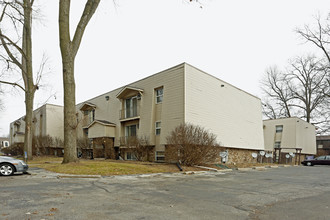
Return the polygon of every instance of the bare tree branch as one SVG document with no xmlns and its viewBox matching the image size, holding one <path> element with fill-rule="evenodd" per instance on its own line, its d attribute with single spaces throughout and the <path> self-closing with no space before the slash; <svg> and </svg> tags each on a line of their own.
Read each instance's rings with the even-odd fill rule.
<svg viewBox="0 0 330 220">
<path fill-rule="evenodd" d="M 22 86 L 16 83 L 9 82 L 1 80 L 0 79 L 0 83 L 11 85 L 15 87 L 16 85 L 18 87 L 24 91 L 25 91 L 25 88 Z"/>
</svg>

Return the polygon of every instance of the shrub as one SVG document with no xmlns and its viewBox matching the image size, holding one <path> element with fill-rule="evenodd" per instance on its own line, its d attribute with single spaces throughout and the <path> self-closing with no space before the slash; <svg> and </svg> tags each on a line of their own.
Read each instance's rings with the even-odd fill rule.
<svg viewBox="0 0 330 220">
<path fill-rule="evenodd" d="M 167 138 L 167 144 L 165 154 L 165 158 L 167 162 L 179 162 L 184 165 L 190 166 L 210 163 L 215 161 L 218 156 L 219 150 L 219 145 L 216 140 L 216 135 L 213 134 L 204 129 L 203 127 L 191 124 L 182 124 L 176 127 L 170 134 Z"/>
<path fill-rule="evenodd" d="M 127 145 L 128 149 L 133 153 L 137 161 L 146 161 L 150 160 L 150 156 L 152 152 L 153 146 L 150 146 L 149 141 L 150 140 L 146 137 L 145 136 L 141 137 L 134 137 L 129 139 Z"/>
<path fill-rule="evenodd" d="M 48 135 L 44 136 L 34 136 L 32 142 L 33 150 L 33 154 L 36 155 L 40 156 L 43 155 L 48 155 L 51 148 L 63 148 L 63 140 L 62 140 L 59 138 L 55 138 Z"/>
<path fill-rule="evenodd" d="M 10 147 L 2 148 L 2 152 L 7 155 L 14 155 L 12 156 L 24 155 L 24 145 L 23 143 L 19 143 L 17 144 L 11 145 Z"/>
</svg>

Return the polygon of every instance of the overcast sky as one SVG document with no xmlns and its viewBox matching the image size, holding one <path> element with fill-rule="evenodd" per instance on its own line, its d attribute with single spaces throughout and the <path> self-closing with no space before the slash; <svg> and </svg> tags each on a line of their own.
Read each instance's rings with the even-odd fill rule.
<svg viewBox="0 0 330 220">
<path fill-rule="evenodd" d="M 110 0 L 103 0 L 87 28 L 75 62 L 76 96 L 77 103 L 81 102 L 184 62 L 188 63 L 202 70 L 257 96 L 261 97 L 259 86 L 260 79 L 268 67 L 275 65 L 283 67 L 290 58 L 311 52 L 315 49 L 310 45 L 305 45 L 293 29 L 315 22 L 314 17 L 319 14 L 325 17 L 329 11 L 329 0 L 278 0 L 274 1 L 256 0 L 234 0 L 230 1 L 212 0 L 201 0 L 202 8 L 197 4 L 190 4 L 183 0 L 116 0 L 116 5 Z M 58 35 L 58 1 L 44 1 L 38 0 L 43 16 L 42 22 L 34 22 L 33 36 L 34 70 L 37 71 L 42 55 L 46 54 L 48 61 L 45 77 L 40 90 L 36 92 L 35 109 L 47 102 L 54 104 L 62 105 L 63 101 L 61 62 Z M 7 88 L 5 94 L 0 97 L 4 103 L 5 108 L 0 115 L 0 136 L 7 136 L 9 132 L 9 123 L 25 115 L 24 93 Z M 73 0 L 71 9 L 72 17 L 71 27 L 73 31 L 84 7 L 84 0 Z"/>
</svg>

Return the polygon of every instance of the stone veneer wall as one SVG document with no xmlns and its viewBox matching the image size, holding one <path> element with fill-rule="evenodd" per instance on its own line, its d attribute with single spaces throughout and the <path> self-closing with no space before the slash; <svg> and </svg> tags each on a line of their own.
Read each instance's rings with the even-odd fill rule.
<svg viewBox="0 0 330 220">
<path fill-rule="evenodd" d="M 259 153 L 259 150 L 240 149 L 234 148 L 229 148 L 221 147 L 220 150 L 221 152 L 228 151 L 228 159 L 226 162 L 226 164 L 230 164 L 245 163 L 256 163 L 257 161 L 257 159 L 252 157 L 252 153 Z M 219 161 L 216 162 L 220 162 L 221 158 L 219 156 Z"/>
</svg>

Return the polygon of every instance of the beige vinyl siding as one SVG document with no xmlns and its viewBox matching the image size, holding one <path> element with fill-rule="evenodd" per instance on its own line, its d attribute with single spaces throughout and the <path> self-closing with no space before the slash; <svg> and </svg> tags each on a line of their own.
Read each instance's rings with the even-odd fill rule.
<svg viewBox="0 0 330 220">
<path fill-rule="evenodd" d="M 265 149 L 268 150 L 273 150 L 275 142 L 280 141 L 281 143 L 281 148 L 302 148 L 302 154 L 316 154 L 316 140 L 315 127 L 309 123 L 308 123 L 297 117 L 291 118 L 286 118 L 270 120 L 263 120 L 264 127 L 264 131 Z M 276 125 L 283 125 L 283 130 L 280 136 L 276 131 Z M 283 149 L 282 152 L 294 152 L 295 154 L 295 149 L 289 150 L 291 149 Z"/>
<path fill-rule="evenodd" d="M 186 64 L 185 77 L 185 121 L 202 126 L 211 132 L 217 135 L 217 139 L 223 146 L 246 149 L 257 149 L 264 150 L 262 124 L 261 103 L 260 99 L 249 94 L 229 84 Z"/>
<path fill-rule="evenodd" d="M 296 143 L 298 147 L 301 146 L 302 146 L 303 150 L 302 152 L 308 154 L 316 154 L 316 135 L 315 126 L 300 119 L 298 123 L 298 119 L 296 125 L 297 134 L 296 137 Z"/>
<path fill-rule="evenodd" d="M 86 101 L 96 105 L 95 114 L 95 119 L 100 120 L 105 120 L 116 124 L 116 131 L 115 146 L 119 146 L 120 137 L 126 136 L 125 135 L 123 126 L 130 124 L 130 121 L 120 122 L 119 118 L 120 116 L 119 112 L 124 106 L 121 100 L 116 98 L 117 94 L 123 90 L 126 86 L 141 89 L 143 90 L 141 98 L 138 102 L 140 109 L 139 128 L 137 131 L 137 135 L 149 138 L 151 146 L 156 144 L 155 129 L 155 121 L 162 121 L 161 135 L 159 137 L 159 145 L 163 145 L 166 144 L 166 137 L 173 128 L 183 122 L 184 111 L 183 104 L 184 96 L 183 92 L 184 78 L 184 64 L 182 64 L 169 69 L 140 80 Z M 155 89 L 160 87 L 164 88 L 163 102 L 158 104 L 155 101 Z M 83 132 L 82 127 L 87 126 L 80 122 L 77 130 L 79 138 L 83 136 Z M 84 114 L 79 109 L 84 103 L 84 102 L 77 105 L 77 111 L 79 115 L 79 119 L 82 120 Z M 109 102 L 104 98 L 109 95 Z"/>
<path fill-rule="evenodd" d="M 58 138 L 63 139 L 64 134 L 63 125 L 63 107 L 61 106 L 50 104 L 46 104 L 33 111 L 33 119 L 34 123 L 33 124 L 32 131 L 34 136 L 44 136 L 48 135 L 54 138 Z M 20 127 L 19 132 L 25 132 L 25 122 L 23 119 L 24 117 L 19 118 L 21 119 L 16 120 L 10 124 L 10 140 L 12 145 L 16 142 L 24 142 L 24 134 L 13 136 L 15 132 L 15 122 L 20 120 L 21 124 Z"/>
<path fill-rule="evenodd" d="M 296 146 L 296 119 L 288 118 L 289 119 L 269 120 L 265 120 L 263 124 L 264 124 L 264 131 L 265 149 L 272 151 L 274 147 L 275 142 L 281 142 L 281 148 L 295 148 Z M 278 126 L 279 125 L 283 125 L 283 129 L 282 133 L 276 133 L 276 126 Z"/>
<path fill-rule="evenodd" d="M 43 115 L 41 120 L 43 124 L 42 129 L 44 130 L 43 133 L 44 135 L 48 135 L 62 139 L 64 138 L 63 119 L 64 121 L 63 112 L 63 107 L 61 106 L 49 105 L 45 105 L 45 109 L 40 112 L 39 115 L 39 121 L 40 119 L 40 113 L 44 114 Z"/>
<path fill-rule="evenodd" d="M 120 136 L 125 134 L 121 134 L 120 127 L 120 123 L 119 119 L 121 106 L 121 102 L 116 97 L 117 94 L 121 91 L 122 87 L 107 93 L 103 94 L 92 99 L 85 101 L 96 105 L 95 112 L 95 120 L 104 120 L 108 121 L 117 125 L 115 128 L 116 139 L 115 140 L 115 146 L 119 146 Z M 77 136 L 80 138 L 84 137 L 83 136 L 83 127 L 87 127 L 89 125 L 86 121 L 84 124 L 83 120 L 84 116 L 82 111 L 80 111 L 80 107 L 86 102 L 82 102 L 84 103 L 79 103 L 77 106 L 78 118 L 79 122 L 77 130 Z M 106 96 L 109 96 L 109 100 L 106 100 Z"/>
<path fill-rule="evenodd" d="M 162 121 L 162 128 L 160 137 L 160 145 L 166 144 L 166 137 L 178 124 L 183 123 L 183 118 L 184 114 L 183 103 L 184 98 L 183 94 L 184 76 L 184 65 L 182 64 L 146 78 L 137 82 L 131 84 L 128 86 L 139 88 L 144 90 L 141 100 L 140 110 L 141 114 L 140 121 L 140 127 L 138 135 L 150 137 L 152 141 L 155 137 L 155 121 Z M 163 87 L 163 103 L 156 104 L 155 88 Z M 153 140 L 151 144 L 156 144 Z"/>
<path fill-rule="evenodd" d="M 107 137 L 115 137 L 115 127 L 110 126 L 106 126 L 98 123 L 96 123 L 90 127 L 88 131 L 88 138 L 92 138 Z"/>
</svg>

